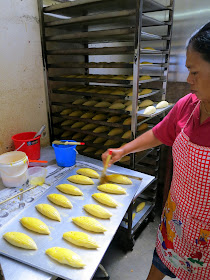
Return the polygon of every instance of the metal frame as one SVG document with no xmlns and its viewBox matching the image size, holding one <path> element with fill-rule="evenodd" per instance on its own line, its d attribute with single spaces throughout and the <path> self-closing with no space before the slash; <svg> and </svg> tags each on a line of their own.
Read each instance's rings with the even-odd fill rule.
<svg viewBox="0 0 210 280">
<path fill-rule="evenodd" d="M 39 16 L 40 28 L 41 46 L 42 52 L 43 68 L 44 76 L 45 87 L 46 101 L 48 117 L 49 126 L 50 142 L 52 142 L 54 137 L 53 138 L 54 135 L 52 121 L 52 115 L 50 99 L 50 94 L 51 92 L 49 84 L 49 80 L 47 64 L 47 56 L 45 40 L 44 18 L 43 11 L 43 0 L 37 0 L 38 12 Z"/>
<path fill-rule="evenodd" d="M 131 116 L 132 120 L 130 127 L 131 133 L 131 139 L 124 140 L 125 143 L 137 137 L 137 127 L 141 124 L 150 120 L 159 115 L 163 116 L 166 110 L 170 109 L 172 105 L 165 109 L 159 111 L 155 114 L 147 117 L 144 121 L 138 121 L 139 112 L 137 109 L 138 101 L 151 95 L 138 96 L 139 84 L 146 85 L 147 81 L 139 81 L 139 76 L 141 75 L 143 67 L 147 67 L 149 73 L 151 66 L 140 64 L 140 59 L 142 54 L 159 55 L 164 55 L 164 62 L 154 65 L 160 67 L 162 75 L 157 77 L 152 76 L 150 82 L 155 81 L 161 81 L 162 85 L 161 89 L 154 94 L 161 92 L 162 100 L 165 100 L 168 75 L 172 33 L 174 4 L 175 0 L 171 0 L 168 7 L 158 4 L 152 10 L 151 6 L 156 2 L 153 0 L 136 0 L 128 1 L 127 9 L 120 5 L 118 10 L 111 10 L 111 5 L 115 5 L 115 9 L 119 0 L 88 0 L 66 1 L 60 4 L 45 8 L 41 8 L 42 2 L 38 0 L 40 18 L 42 42 L 43 62 L 45 73 L 46 81 L 62 81 L 66 84 L 70 84 L 78 82 L 88 86 L 92 83 L 102 84 L 111 83 L 115 84 L 116 89 L 123 86 L 124 88 L 133 89 L 133 96 L 128 98 L 124 96 L 105 95 L 101 95 L 101 99 L 132 99 L 132 107 L 134 108 L 131 113 L 126 112 L 127 117 Z M 133 81 L 121 79 L 112 80 L 107 77 L 105 79 L 91 78 L 72 78 L 48 75 L 50 68 L 63 69 L 72 69 L 76 71 L 81 67 L 87 75 L 89 72 L 89 68 L 110 68 L 133 69 Z M 113 28 L 103 31 L 89 31 L 88 26 L 84 25 L 83 30 L 77 32 L 56 35 L 45 37 L 45 27 L 50 28 L 56 27 L 63 28 L 66 32 L 78 24 L 92 24 L 96 25 L 97 21 L 106 22 L 119 19 L 124 23 L 129 16 L 135 18 L 135 24 L 132 26 L 123 26 L 123 28 Z M 53 102 L 50 99 L 51 93 L 56 94 L 61 96 L 65 94 L 74 97 L 75 95 L 88 98 L 99 96 L 95 93 L 81 92 L 64 90 L 52 89 L 48 85 L 48 95 L 49 117 L 51 141 L 55 139 L 54 129 L 60 126 L 53 124 L 53 118 L 60 116 L 51 110 L 52 105 L 58 105 L 62 108 L 74 108 L 78 110 L 86 109 L 81 105 L 73 105 L 69 103 Z M 167 21 L 159 22 L 160 26 L 167 25 L 167 34 L 163 36 L 147 33 L 142 31 L 142 27 L 148 26 L 144 20 L 151 22 L 151 26 L 157 26 L 159 21 L 154 21 L 144 13 L 155 11 L 165 11 L 169 12 Z M 133 65 L 127 62 L 107 63 L 89 63 L 89 55 L 111 55 L 113 54 L 133 54 Z M 76 48 L 62 49 L 46 51 L 46 41 L 61 41 L 79 43 L 83 44 L 84 48 Z M 84 63 L 67 62 L 55 63 L 47 63 L 47 55 L 65 56 L 63 55 L 80 55 L 84 56 Z M 56 20 L 45 25 L 43 17 L 44 12 L 56 13 L 66 16 L 70 10 L 72 15 L 75 11 L 81 13 L 80 8 L 85 10 L 83 13 L 69 19 L 62 19 Z M 143 172 L 140 163 L 150 155 L 151 150 L 140 157 L 136 154 L 130 155 L 130 160 L 129 164 L 119 164 L 122 166 Z M 166 44 L 165 49 L 156 51 L 145 50 L 141 48 L 142 44 L 144 40 L 166 40 Z M 132 244 L 134 231 L 132 223 L 132 218 L 133 204 L 129 207 L 128 214 L 127 236 Z M 94 121 L 84 119 L 85 123 L 95 123 L 101 125 L 108 125 L 110 128 L 115 127 L 122 127 L 125 131 L 129 130 L 129 126 L 123 126 L 122 123 L 105 123 L 105 121 Z M 93 111 L 118 115 L 126 114 L 124 110 L 114 110 L 106 108 L 99 109 L 95 108 L 89 108 Z M 125 46 L 98 47 L 98 43 L 108 42 L 130 42 Z M 121 141 L 119 136 L 110 137 L 105 134 L 96 134 L 91 131 L 82 131 L 87 135 L 91 135 Z M 81 129 L 72 129 L 67 126 L 63 127 L 66 131 L 81 132 Z M 138 224 L 139 226 L 144 218 L 150 214 L 154 207 L 154 200 L 151 208 Z M 69 119 L 79 121 L 81 118 L 64 116 L 62 120 Z M 96 42 L 96 48 L 89 47 L 89 43 Z M 157 179 L 158 166 L 154 165 L 155 175 Z M 88 15 L 89 8 L 95 12 L 95 14 Z M 97 5 L 101 5 L 98 12 L 96 13 Z M 88 145 L 93 147 L 93 142 Z M 85 154 L 92 157 L 91 154 Z"/>
<path fill-rule="evenodd" d="M 138 97 L 139 85 L 140 59 L 141 40 L 142 24 L 142 18 L 143 4 L 143 0 L 137 0 L 136 13 L 136 26 L 135 35 L 134 46 L 133 75 L 133 87 L 132 108 L 132 115 L 131 113 L 132 118 L 131 127 L 132 139 L 136 138 L 137 119 L 138 105 Z M 135 154 L 131 154 L 131 168 L 134 169 L 135 167 Z"/>
<path fill-rule="evenodd" d="M 168 79 L 169 63 L 171 48 L 171 41 L 173 25 L 173 20 L 174 10 L 175 0 L 170 0 L 171 11 L 170 9 L 169 14 L 169 19 L 168 21 L 172 23 L 168 26 L 167 38 L 168 37 L 171 39 L 167 39 L 166 49 L 168 49 L 168 54 L 166 54 L 165 59 L 165 63 L 167 66 L 166 68 L 165 66 L 164 77 L 166 77 L 166 81 L 164 82 L 163 83 L 163 89 L 165 90 L 165 94 L 162 95 L 162 100 L 165 100 L 167 84 Z"/>
<path fill-rule="evenodd" d="M 134 34 L 134 55 L 133 72 L 134 76 L 133 83 L 127 81 L 123 81 L 118 80 L 118 82 L 126 85 L 133 84 L 133 90 L 134 94 L 132 100 L 133 108 L 137 108 L 138 98 L 137 94 L 139 85 L 139 81 L 138 80 L 140 69 L 139 70 L 140 55 L 144 53 L 150 53 L 146 51 L 141 49 L 141 44 L 142 36 L 139 34 L 143 34 L 142 29 L 142 17 L 148 17 L 142 14 L 144 0 L 136 0 L 136 21 Z M 83 66 L 85 67 L 85 72 L 88 73 L 89 67 L 93 67 L 89 64 L 88 58 L 88 54 L 99 54 L 118 53 L 120 48 L 124 53 L 124 50 L 127 54 L 129 48 L 132 53 L 132 47 L 125 47 L 98 48 L 92 49 L 87 47 L 88 45 L 86 41 L 86 49 L 74 49 L 50 51 L 46 52 L 46 50 L 43 51 L 44 60 L 47 60 L 47 55 L 57 55 L 80 54 L 84 53 L 86 61 Z M 167 40 L 167 47 L 170 47 L 171 30 L 172 26 L 173 18 L 173 9 L 174 1 L 170 0 L 170 7 L 167 8 L 170 14 L 169 20 L 167 22 L 168 27 Z M 132 116 L 132 122 L 131 126 L 132 136 L 131 140 L 136 138 L 136 134 L 137 120 L 136 121 L 137 110 L 133 110 L 131 114 Z M 170 51 L 170 49 L 166 49 L 166 51 L 158 52 L 165 55 L 165 59 L 166 63 L 163 63 L 164 70 L 164 77 L 167 77 L 168 73 L 168 66 Z M 74 3 L 66 2 L 65 7 L 77 6 L 78 4 L 91 3 L 94 1 L 98 3 L 102 2 L 99 0 L 79 0 Z M 86 86 L 90 82 L 109 82 L 111 81 L 105 80 L 88 79 L 87 81 L 84 79 L 76 79 L 82 82 L 86 82 Z M 52 103 L 50 101 L 49 108 L 50 106 L 49 112 L 50 118 L 51 138 L 54 138 L 53 133 L 52 115 L 51 108 Z M 68 79 L 60 77 L 48 77 L 48 79 L 58 81 L 74 81 L 74 79 Z M 63 24 L 65 20 L 59 20 L 52 23 L 47 24 L 47 26 L 53 26 Z M 44 10 L 51 11 L 56 10 L 56 7 L 64 7 L 64 4 L 59 4 L 52 7 L 46 8 Z M 131 161 L 130 166 L 133 170 L 135 167 L 135 155 L 131 155 Z M 81 22 L 83 18 L 99 17 L 101 15 L 95 16 L 93 15 L 89 16 L 85 14 L 79 18 Z M 59 35 L 57 36 L 50 36 L 50 38 L 69 38 L 69 35 Z M 62 68 L 66 65 L 57 66 L 54 64 L 47 64 L 46 67 L 55 67 Z M 43 37 L 44 37 L 43 41 L 45 41 L 44 28 L 43 19 L 42 21 Z M 163 81 L 163 87 L 166 91 L 167 80 Z M 51 93 L 57 91 L 52 91 L 49 89 L 48 97 L 50 97 Z M 71 20 L 66 20 L 65 25 L 68 25 Z M 162 98 L 165 99 L 165 90 L 162 95 Z M 119 66 L 119 62 L 118 65 L 114 66 L 114 64 L 111 66 L 117 68 Z M 113 14 L 117 15 L 117 12 L 112 12 L 109 14 Z M 73 21 L 78 21 L 78 18 L 73 18 Z M 151 54 L 157 54 L 157 52 L 151 52 Z M 41 13 L 41 18 L 43 18 L 43 13 Z M 106 17 L 108 17 L 108 13 L 106 13 Z M 87 31 L 84 35 L 88 35 Z M 102 68 L 105 66 L 101 64 L 101 66 Z M 49 70 L 46 68 L 47 74 Z M 119 14 L 122 15 L 122 10 Z M 147 81 L 142 81 L 143 84 Z M 127 13 L 124 10 L 123 13 Z M 109 30 L 107 34 L 110 34 Z M 94 67 L 97 67 L 96 63 Z M 75 38 L 71 35 L 70 37 Z M 119 32 L 116 30 L 117 34 Z M 99 32 L 96 31 L 98 35 Z M 45 49 L 45 43 L 44 46 Z"/>
</svg>

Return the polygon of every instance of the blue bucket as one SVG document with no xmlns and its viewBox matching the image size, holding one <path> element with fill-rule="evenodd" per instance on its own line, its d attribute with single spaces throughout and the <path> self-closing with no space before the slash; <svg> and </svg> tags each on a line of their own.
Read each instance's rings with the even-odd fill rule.
<svg viewBox="0 0 210 280">
<path fill-rule="evenodd" d="M 53 149 L 54 148 L 56 159 L 57 165 L 63 167 L 70 167 L 74 165 L 75 165 L 76 161 L 76 145 L 72 145 L 52 144 Z M 61 140 L 61 142 L 75 142 L 77 141 L 71 140 Z"/>
</svg>

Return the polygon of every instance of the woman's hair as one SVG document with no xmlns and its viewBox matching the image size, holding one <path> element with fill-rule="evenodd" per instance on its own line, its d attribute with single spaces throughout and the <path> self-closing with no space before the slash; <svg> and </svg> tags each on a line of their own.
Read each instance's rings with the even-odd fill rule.
<svg viewBox="0 0 210 280">
<path fill-rule="evenodd" d="M 210 22 L 209 22 L 193 34 L 189 40 L 188 44 L 187 45 L 187 49 L 191 48 L 195 51 L 201 54 L 202 58 L 206 61 L 210 63 Z"/>
</svg>

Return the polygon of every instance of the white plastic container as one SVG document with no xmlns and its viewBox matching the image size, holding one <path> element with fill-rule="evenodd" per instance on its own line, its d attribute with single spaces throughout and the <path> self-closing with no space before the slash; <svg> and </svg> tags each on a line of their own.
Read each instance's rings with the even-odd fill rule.
<svg viewBox="0 0 210 280">
<path fill-rule="evenodd" d="M 29 183 L 29 184 L 34 185 L 42 185 L 44 184 L 47 172 L 47 169 L 43 167 L 40 167 L 36 166 L 38 167 L 32 167 L 28 169 Z"/>
<path fill-rule="evenodd" d="M 10 188 L 14 187 L 18 187 L 22 185 L 27 181 L 28 177 L 28 158 L 24 152 L 18 151 L 11 151 L 13 152 L 8 152 L 1 155 L 0 156 L 0 172 L 4 186 Z"/>
</svg>

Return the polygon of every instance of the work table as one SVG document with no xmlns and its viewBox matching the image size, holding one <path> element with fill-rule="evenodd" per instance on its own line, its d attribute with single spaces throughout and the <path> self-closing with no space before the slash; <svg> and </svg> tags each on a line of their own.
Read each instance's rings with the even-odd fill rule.
<svg viewBox="0 0 210 280">
<path fill-rule="evenodd" d="M 20 280 L 24 279 L 37 280 L 52 280 L 58 278 L 54 276 L 42 271 L 8 258 L 1 255 L 0 258 L 1 267 L 3 276 L 4 276 L 5 280 L 14 280 L 12 279 Z M 117 173 L 126 174 L 133 176 L 137 176 L 142 178 L 142 182 L 140 184 L 139 188 L 134 197 L 134 198 L 138 196 L 154 179 L 154 177 L 143 173 L 134 171 L 126 168 L 121 167 L 116 165 L 112 165 L 109 170 Z M 53 148 L 51 147 L 46 147 L 41 149 L 41 157 L 40 159 L 48 161 L 48 167 L 49 171 L 51 166 L 55 168 L 57 167 Z M 97 165 L 100 170 L 103 166 L 102 161 L 97 160 L 84 156 L 77 154 L 76 164 L 83 162 L 87 163 L 87 167 L 91 167 L 91 164 Z M 0 184 L 0 193 L 4 191 L 4 187 Z M 20 208 L 16 215 L 23 209 Z M 48 185 L 46 185 L 46 189 L 50 187 L 48 183 Z M 1 216 L 0 218 L 1 223 L 2 225 Z M 62 171 L 61 167 L 59 171 Z M 46 178 L 46 184 L 48 181 Z M 55 183 L 56 181 L 52 182 Z M 67 169 L 68 172 L 68 168 Z"/>
</svg>

